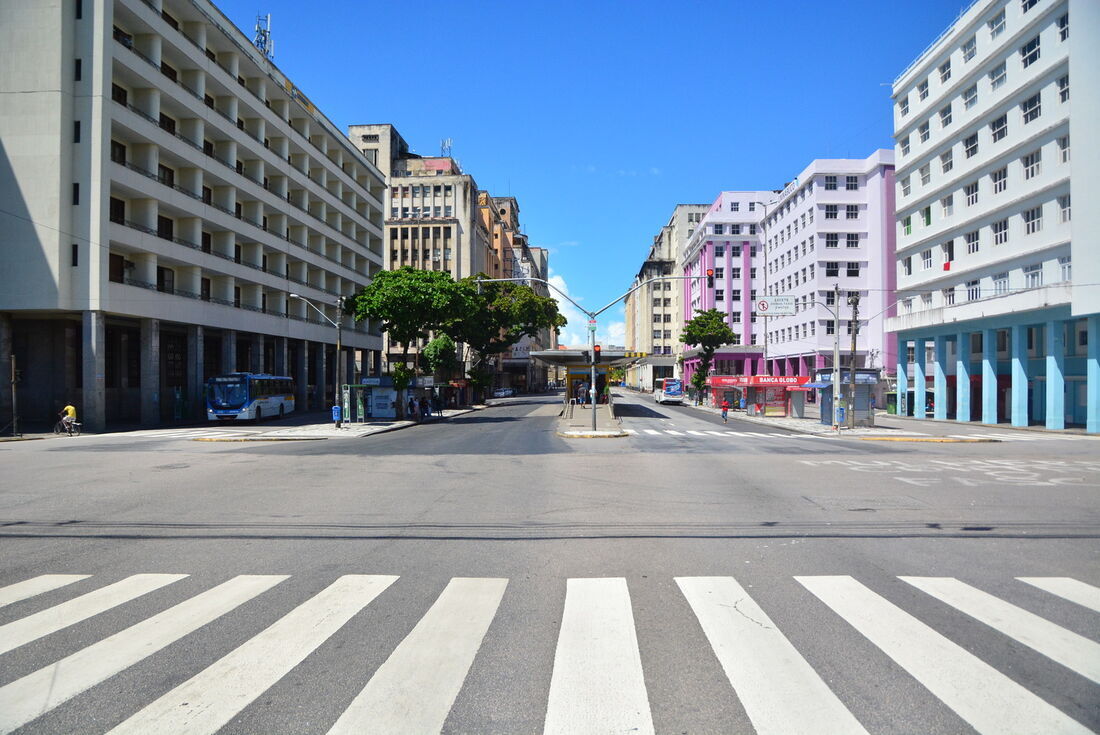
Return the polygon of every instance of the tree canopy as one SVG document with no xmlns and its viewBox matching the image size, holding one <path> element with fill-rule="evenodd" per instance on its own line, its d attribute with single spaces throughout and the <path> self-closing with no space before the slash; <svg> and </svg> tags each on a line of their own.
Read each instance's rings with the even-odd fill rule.
<svg viewBox="0 0 1100 735">
<path fill-rule="evenodd" d="M 478 275 L 459 281 L 459 286 L 466 291 L 463 301 L 466 311 L 458 314 L 449 322 L 446 331 L 457 341 L 465 343 L 478 354 L 480 362 L 493 355 L 505 352 L 525 336 L 534 337 L 543 329 L 558 330 L 568 322 L 558 311 L 557 302 L 549 297 L 540 296 L 530 287 L 520 283 L 502 282 L 477 283 Z"/>
<path fill-rule="evenodd" d="M 727 325 L 725 313 L 713 308 L 708 310 L 696 309 L 696 316 L 685 323 L 680 339 L 683 344 L 700 348 L 701 367 L 692 376 L 691 384 L 698 391 L 702 391 L 705 387 L 706 378 L 709 373 L 712 360 L 717 349 L 723 345 L 736 343 L 740 337 Z"/>
</svg>

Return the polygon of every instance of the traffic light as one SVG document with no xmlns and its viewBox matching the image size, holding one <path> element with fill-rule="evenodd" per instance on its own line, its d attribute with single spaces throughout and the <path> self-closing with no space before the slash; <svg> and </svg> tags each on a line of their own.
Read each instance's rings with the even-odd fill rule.
<svg viewBox="0 0 1100 735">
<path fill-rule="evenodd" d="M 707 280 L 707 284 L 708 288 L 714 288 L 714 269 L 708 268 L 706 271 Z"/>
<path fill-rule="evenodd" d="M 593 359 L 593 363 L 596 364 L 600 363 L 602 351 L 601 345 L 594 345 Z"/>
</svg>

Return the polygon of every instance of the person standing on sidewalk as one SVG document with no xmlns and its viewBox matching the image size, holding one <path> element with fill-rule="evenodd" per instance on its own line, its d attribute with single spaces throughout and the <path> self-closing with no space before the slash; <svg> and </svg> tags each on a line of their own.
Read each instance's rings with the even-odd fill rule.
<svg viewBox="0 0 1100 735">
<path fill-rule="evenodd" d="M 721 406 L 721 415 L 724 423 L 728 423 L 728 413 L 730 406 L 728 399 L 723 399 Z"/>
</svg>

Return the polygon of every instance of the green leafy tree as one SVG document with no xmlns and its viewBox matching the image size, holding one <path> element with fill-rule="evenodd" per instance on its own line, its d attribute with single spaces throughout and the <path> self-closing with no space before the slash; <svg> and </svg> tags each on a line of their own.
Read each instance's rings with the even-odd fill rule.
<svg viewBox="0 0 1100 735">
<path fill-rule="evenodd" d="M 440 334 L 427 345 L 421 353 L 429 368 L 434 372 L 442 372 L 448 377 L 458 368 L 458 362 L 456 354 L 456 343 L 448 334 Z"/>
<path fill-rule="evenodd" d="M 555 299 L 538 295 L 527 285 L 505 282 L 477 283 L 477 276 L 462 279 L 458 285 L 463 294 L 456 302 L 457 307 L 444 330 L 457 341 L 465 343 L 477 356 L 469 376 L 472 384 L 477 388 L 485 388 L 491 378 L 486 364 L 492 357 L 508 350 L 525 336 L 534 337 L 543 329 L 559 330 L 568 322 L 558 311 Z"/>
<path fill-rule="evenodd" d="M 704 392 L 713 357 L 717 349 L 723 345 L 736 343 L 739 338 L 726 323 L 726 314 L 713 308 L 708 310 L 696 310 L 696 316 L 685 323 L 680 339 L 686 345 L 699 348 L 701 361 L 699 369 L 692 374 L 691 384 L 699 396 Z"/>
</svg>

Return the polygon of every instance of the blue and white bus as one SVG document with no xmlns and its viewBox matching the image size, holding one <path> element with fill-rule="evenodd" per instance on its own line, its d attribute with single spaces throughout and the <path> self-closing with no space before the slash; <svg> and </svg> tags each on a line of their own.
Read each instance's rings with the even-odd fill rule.
<svg viewBox="0 0 1100 735">
<path fill-rule="evenodd" d="M 294 380 L 290 377 L 265 374 L 241 373 L 233 373 L 209 378 L 206 385 L 207 418 L 213 421 L 242 420 L 259 420 L 266 417 L 281 417 L 294 410 L 296 389 Z"/>
<path fill-rule="evenodd" d="M 673 403 L 680 404 L 683 400 L 683 389 L 681 380 L 673 378 L 657 378 L 654 382 L 654 387 L 653 396 L 655 401 L 660 404 L 667 403 Z"/>
</svg>

